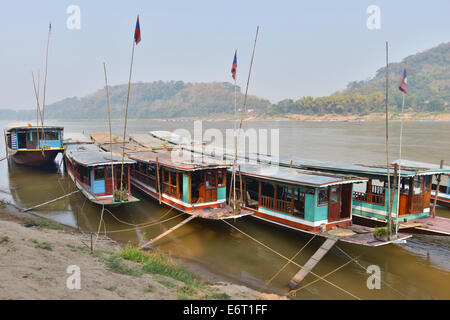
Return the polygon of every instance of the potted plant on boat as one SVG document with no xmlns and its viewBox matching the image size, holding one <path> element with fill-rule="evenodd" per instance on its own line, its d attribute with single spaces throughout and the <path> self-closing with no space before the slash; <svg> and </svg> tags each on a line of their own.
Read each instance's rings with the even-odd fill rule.
<svg viewBox="0 0 450 320">
<path fill-rule="evenodd" d="M 373 230 L 373 234 L 376 239 L 380 241 L 387 241 L 388 234 L 387 229 L 386 227 L 379 227 L 381 228 L 376 228 Z"/>
</svg>

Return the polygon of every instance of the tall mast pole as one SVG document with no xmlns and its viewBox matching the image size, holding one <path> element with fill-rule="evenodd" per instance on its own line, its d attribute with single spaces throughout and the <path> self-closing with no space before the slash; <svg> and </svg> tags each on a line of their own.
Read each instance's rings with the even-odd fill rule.
<svg viewBox="0 0 450 320">
<path fill-rule="evenodd" d="M 388 240 L 391 240 L 391 223 L 392 207 L 390 199 L 391 196 L 390 191 L 390 173 L 389 150 L 389 125 L 388 120 L 389 116 L 388 107 L 388 94 L 389 88 L 388 90 L 389 81 L 388 76 L 389 72 L 388 67 L 388 42 L 386 42 L 386 86 L 385 90 L 386 90 L 385 94 L 386 116 L 386 166 L 387 170 L 388 190 L 388 221 L 387 225 L 388 231 Z"/>
<path fill-rule="evenodd" d="M 104 68 L 105 86 L 107 102 L 108 115 L 108 119 L 110 136 L 110 146 L 111 166 L 112 182 L 113 198 L 114 196 L 115 185 L 114 176 L 114 167 L 113 162 L 112 143 L 112 134 L 111 123 L 110 110 L 110 106 L 109 91 L 107 79 L 106 64 L 106 63 L 103 64 Z"/>
<path fill-rule="evenodd" d="M 41 118 L 42 126 L 43 126 L 45 114 L 44 115 L 45 110 L 46 94 L 47 74 L 48 68 L 48 56 L 49 44 L 51 33 L 51 22 L 49 22 L 49 26 L 47 43 L 46 52 L 46 61 L 45 68 L 44 83 L 43 94 L 42 113 Z"/>
<path fill-rule="evenodd" d="M 256 46 L 257 39 L 259 30 L 259 25 L 258 27 L 257 25 L 255 38 L 252 53 L 251 59 L 246 87 L 246 88 L 243 105 L 242 107 L 241 114 L 240 123 L 237 136 L 235 136 L 235 150 L 233 166 L 233 173 L 234 181 L 233 179 L 234 203 L 236 199 L 235 194 L 235 188 L 236 184 L 235 179 L 236 181 L 235 176 L 237 157 L 237 146 L 239 139 L 240 132 L 242 128 L 244 113 L 245 115 L 246 104 L 247 102 L 248 90 L 251 74 L 254 57 Z M 237 111 L 236 106 L 236 80 L 235 83 L 235 112 Z M 242 194 L 242 188 L 240 191 L 240 200 L 244 199 L 243 195 Z M 241 179 L 240 181 L 241 185 L 242 183 Z M 240 180 L 242 177 L 240 175 Z"/>
<path fill-rule="evenodd" d="M 235 212 L 236 210 L 236 171 L 237 149 L 237 137 L 236 133 L 237 111 L 237 90 L 236 75 L 234 78 L 234 115 L 235 117 L 233 134 L 234 136 L 234 151 L 233 172 L 232 178 L 233 186 L 233 208 Z M 236 49 L 235 54 L 236 55 L 237 54 L 237 50 Z"/>
<path fill-rule="evenodd" d="M 134 56 L 135 40 L 133 39 L 132 53 L 131 58 L 130 68 L 129 75 L 128 87 L 126 103 L 126 109 L 124 125 L 123 143 L 122 154 L 121 175 L 121 179 L 120 188 L 121 200 L 123 196 L 123 175 L 125 151 L 125 139 L 126 137 L 127 119 L 128 112 L 129 98 L 131 81 L 132 71 L 133 62 Z"/>
</svg>

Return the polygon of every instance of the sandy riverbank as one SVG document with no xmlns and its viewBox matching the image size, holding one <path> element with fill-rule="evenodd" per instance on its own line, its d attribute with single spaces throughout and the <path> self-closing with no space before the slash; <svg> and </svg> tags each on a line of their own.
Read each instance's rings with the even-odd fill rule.
<svg viewBox="0 0 450 320">
<path fill-rule="evenodd" d="M 14 206 L 0 204 L 0 300 L 5 299 L 155 299 L 159 300 L 176 299 L 276 299 L 285 298 L 272 294 L 262 293 L 243 286 L 225 282 L 211 283 L 161 253 L 143 253 L 132 248 L 124 248 L 109 238 L 100 237 L 96 243 L 94 253 L 90 249 L 90 236 L 48 220 L 20 213 Z M 66 283 L 69 275 L 66 268 L 71 265 L 79 266 L 81 274 L 81 289 L 68 289 Z"/>
</svg>

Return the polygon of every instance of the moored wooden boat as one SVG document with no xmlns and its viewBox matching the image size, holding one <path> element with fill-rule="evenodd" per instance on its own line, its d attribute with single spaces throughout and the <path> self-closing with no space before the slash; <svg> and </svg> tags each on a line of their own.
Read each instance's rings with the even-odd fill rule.
<svg viewBox="0 0 450 320">
<path fill-rule="evenodd" d="M 126 143 L 102 143 L 94 137 L 103 135 L 91 134 L 91 138 L 105 151 L 111 151 L 117 155 L 121 154 L 124 147 L 126 156 L 135 162 L 131 169 L 130 178 L 131 185 L 158 201 L 181 212 L 205 219 L 216 220 L 236 218 L 252 214 L 252 212 L 243 208 L 237 212 L 226 203 L 226 170 L 231 164 L 211 158 L 192 154 L 185 159 L 179 159 L 171 153 L 173 152 L 159 146 L 153 150 L 149 145 L 145 146 L 145 142 L 138 139 L 138 135 L 130 135 L 135 138 Z"/>
<path fill-rule="evenodd" d="M 57 126 L 35 126 L 26 123 L 24 124 L 11 124 L 5 129 L 4 133 L 7 153 L 8 157 L 18 164 L 38 167 L 46 165 L 54 161 L 57 154 L 64 151 L 62 140 L 63 138 L 63 127 Z"/>
<path fill-rule="evenodd" d="M 65 154 L 65 164 L 70 177 L 77 187 L 84 195 L 90 201 L 99 205 L 112 206 L 139 201 L 140 200 L 131 195 L 130 172 L 130 166 L 136 162 L 127 158 L 123 159 L 124 168 L 123 175 L 121 179 L 121 169 L 122 161 L 121 157 L 116 156 L 112 156 L 93 144 L 71 144 L 67 146 Z"/>
</svg>

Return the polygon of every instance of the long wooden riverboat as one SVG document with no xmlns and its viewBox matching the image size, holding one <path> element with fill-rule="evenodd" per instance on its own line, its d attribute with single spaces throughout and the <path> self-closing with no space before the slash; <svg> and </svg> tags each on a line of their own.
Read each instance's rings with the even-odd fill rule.
<svg viewBox="0 0 450 320">
<path fill-rule="evenodd" d="M 130 170 L 131 166 L 136 162 L 125 157 L 123 161 L 124 168 L 121 180 L 122 166 L 122 158 L 116 155 L 112 155 L 104 151 L 94 144 L 68 144 L 65 153 L 65 166 L 70 177 L 77 187 L 84 195 L 88 199 L 95 204 L 107 206 L 115 206 L 126 203 L 136 202 L 140 200 L 131 195 Z"/>
<path fill-rule="evenodd" d="M 252 214 L 249 210 L 243 209 L 235 212 L 226 202 L 226 187 L 227 183 L 226 170 L 231 164 L 211 158 L 192 154 L 186 158 L 180 159 L 171 152 L 177 152 L 175 147 L 169 150 L 156 141 L 141 140 L 137 134 L 130 134 L 132 142 L 120 143 L 108 143 L 109 138 L 102 141 L 103 133 L 90 134 L 95 143 L 99 144 L 102 149 L 117 155 L 122 154 L 123 150 L 127 157 L 135 162 L 131 167 L 130 178 L 131 185 L 160 203 L 173 208 L 181 212 L 201 218 L 216 220 L 236 218 Z M 153 142 L 153 147 L 149 143 Z"/>
<path fill-rule="evenodd" d="M 273 157 L 269 155 L 237 153 L 238 161 L 257 163 L 282 167 L 357 176 L 369 179 L 366 183 L 355 185 L 352 202 L 352 219 L 355 224 L 373 227 L 386 225 L 389 212 L 387 190 L 387 170 L 386 166 L 343 163 L 335 163 L 302 159 L 294 157 Z M 438 204 L 445 205 L 450 196 L 448 194 L 449 188 L 448 176 L 450 171 L 449 167 L 440 168 L 436 165 L 403 160 L 400 168 L 401 172 L 399 212 L 399 224 L 402 231 L 414 233 L 425 233 L 435 235 L 450 235 L 450 219 L 440 217 L 430 218 L 430 201 L 433 201 L 435 193 L 431 188 L 436 188 L 436 177 L 440 175 L 442 180 L 438 197 Z M 215 156 L 224 159 L 233 159 L 234 155 L 231 150 L 209 146 L 204 147 L 199 143 L 188 143 L 187 138 L 165 131 L 150 131 L 149 135 L 183 149 L 211 156 Z M 396 221 L 398 194 L 397 190 L 395 190 L 393 199 L 392 216 Z M 390 170 L 391 186 L 392 191 L 395 172 L 392 165 Z"/>
<path fill-rule="evenodd" d="M 368 179 L 329 173 L 321 173 L 305 170 L 260 164 L 249 164 L 241 163 L 238 170 L 236 185 L 236 199 L 246 209 L 254 212 L 253 217 L 278 226 L 318 235 L 328 238 L 334 238 L 357 245 L 376 246 L 384 245 L 392 242 L 377 239 L 372 235 L 372 230 L 353 223 L 352 218 L 353 189 L 357 184 L 366 183 Z M 399 234 L 397 240 L 404 240 L 410 237 L 404 234 Z M 231 194 L 230 199 L 235 195 Z"/>
<path fill-rule="evenodd" d="M 430 203 L 432 199 L 432 182 L 437 176 L 450 175 L 450 168 L 440 168 L 435 165 L 404 160 L 392 162 L 390 174 L 392 201 L 392 218 L 400 223 L 398 228 L 414 232 L 413 224 L 422 224 L 418 228 L 427 225 L 428 234 L 441 235 L 450 235 L 450 220 L 443 218 L 434 219 L 430 220 Z M 370 226 L 378 226 L 387 224 L 389 211 L 388 194 L 388 175 L 386 166 L 339 163 L 333 163 L 305 160 L 294 160 L 293 166 L 311 170 L 317 170 L 336 173 L 352 174 L 361 177 L 368 178 L 368 182 L 355 189 L 353 195 L 353 220 L 357 223 Z M 395 173 L 393 168 L 396 163 L 398 165 L 400 176 L 400 184 L 393 190 Z"/>
<path fill-rule="evenodd" d="M 28 123 L 22 124 L 10 124 L 4 131 L 5 142 L 8 159 L 12 159 L 15 163 L 29 166 L 38 167 L 46 165 L 53 162 L 57 154 L 64 151 L 63 142 L 63 127 L 57 126 L 35 126 Z"/>
</svg>

